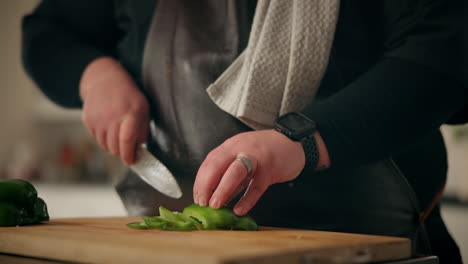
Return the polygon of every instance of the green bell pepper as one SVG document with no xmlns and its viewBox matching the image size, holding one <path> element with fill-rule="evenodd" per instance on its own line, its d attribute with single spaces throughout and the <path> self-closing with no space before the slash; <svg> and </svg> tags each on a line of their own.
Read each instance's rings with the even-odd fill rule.
<svg viewBox="0 0 468 264">
<path fill-rule="evenodd" d="M 7 202 L 15 204 L 24 206 L 29 205 L 36 200 L 37 196 L 37 192 L 33 185 L 25 180 L 17 179 L 6 179 L 4 180 L 0 180 L 0 201 Z"/>
<path fill-rule="evenodd" d="M 0 226 L 10 226 L 32 224 L 49 220 L 49 217 L 46 203 L 41 198 L 37 197 L 37 192 L 33 185 L 26 181 L 18 179 L 9 179 L 5 180 L 0 180 Z"/>
<path fill-rule="evenodd" d="M 49 219 L 48 211 L 47 206 L 43 199 L 39 197 L 38 196 L 33 206 L 33 216 L 34 216 L 36 221 L 40 222 L 41 221 L 48 221 Z"/>
<path fill-rule="evenodd" d="M 13 226 L 21 224 L 24 220 L 23 219 L 25 218 L 26 214 L 25 210 L 18 207 L 12 204 L 4 202 L 0 202 L 0 226 Z"/>
</svg>

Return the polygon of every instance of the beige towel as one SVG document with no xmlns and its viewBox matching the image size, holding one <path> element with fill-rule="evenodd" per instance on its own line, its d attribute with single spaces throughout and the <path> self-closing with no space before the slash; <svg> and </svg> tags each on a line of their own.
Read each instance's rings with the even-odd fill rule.
<svg viewBox="0 0 468 264">
<path fill-rule="evenodd" d="M 312 103 L 326 69 L 334 35 L 339 9 L 339 0 L 259 0 L 257 6 L 247 48 L 233 63 L 207 90 L 210 97 L 220 108 L 234 116 L 249 126 L 255 129 L 262 129 L 271 128 L 277 116 L 290 112 L 300 110 Z"/>
</svg>

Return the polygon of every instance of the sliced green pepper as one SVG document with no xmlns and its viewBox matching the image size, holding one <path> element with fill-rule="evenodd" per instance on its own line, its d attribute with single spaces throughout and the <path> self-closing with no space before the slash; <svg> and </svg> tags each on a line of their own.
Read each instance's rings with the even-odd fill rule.
<svg viewBox="0 0 468 264">
<path fill-rule="evenodd" d="M 150 228 L 155 228 L 163 230 L 180 231 L 186 231 L 193 230 L 199 228 L 195 224 L 195 220 L 189 218 L 177 212 L 172 212 L 161 206 L 160 211 L 160 216 L 150 217 L 146 216 L 142 217 L 146 226 Z M 132 227 L 134 226 L 129 226 Z"/>
<path fill-rule="evenodd" d="M 171 211 L 167 209 L 162 206 L 160 206 L 159 209 L 160 217 L 165 220 L 176 221 L 183 221 L 183 220 L 179 218 L 176 214 Z"/>
<path fill-rule="evenodd" d="M 150 229 L 150 227 L 146 225 L 147 224 L 143 221 L 144 222 L 136 222 L 128 223 L 127 226 L 131 228 L 138 229 Z"/>
<path fill-rule="evenodd" d="M 192 223 L 195 228 L 199 230 L 201 230 L 203 229 L 203 225 L 199 221 L 192 217 L 187 216 L 182 213 L 178 212 L 174 212 L 179 218 L 186 222 L 188 222 Z"/>
<path fill-rule="evenodd" d="M 159 209 L 161 220 L 167 221 L 166 222 L 166 226 L 165 224 L 162 228 L 163 230 L 167 230 L 184 231 L 197 229 L 194 223 L 190 218 L 182 216 L 183 215 L 177 212 L 172 212 L 160 205 Z"/>
<path fill-rule="evenodd" d="M 232 210 L 227 208 L 214 209 L 208 206 L 200 206 L 196 204 L 191 204 L 184 209 L 182 213 L 187 216 L 192 217 L 196 219 L 201 222 L 205 230 L 211 230 L 219 228 L 228 228 L 235 225 L 239 218 L 234 214 Z"/>
<path fill-rule="evenodd" d="M 142 217 L 143 222 L 139 222 L 127 224 L 130 228 L 142 229 L 155 228 L 163 230 L 176 231 L 205 230 L 221 229 L 232 230 L 257 230 L 258 227 L 254 220 L 249 216 L 237 217 L 231 209 L 226 208 L 214 209 L 207 206 L 204 207 L 194 204 L 185 207 L 183 212 L 172 212 L 162 206 L 159 208 L 160 216 L 150 217 L 146 216 Z"/>
<path fill-rule="evenodd" d="M 195 227 L 198 229 L 203 229 L 203 228 L 202 224 L 193 218 L 185 215 L 179 212 L 172 212 L 162 206 L 159 207 L 160 216 L 162 219 L 170 221 L 179 222 L 190 223 Z"/>
<path fill-rule="evenodd" d="M 161 216 L 151 217 L 144 217 L 146 216 L 142 217 L 142 218 L 146 224 L 148 226 L 151 228 L 157 228 L 162 229 L 166 224 L 167 226 L 168 222 L 160 217 Z"/>
<path fill-rule="evenodd" d="M 161 228 L 162 230 L 173 231 L 189 231 L 194 230 L 196 229 L 194 225 L 190 222 L 177 221 L 165 220 L 168 223 Z"/>
<path fill-rule="evenodd" d="M 252 231 L 258 230 L 258 226 L 254 219 L 252 217 L 248 216 L 243 216 L 238 218 L 238 221 L 234 227 L 235 229 L 239 229 L 243 230 Z"/>
</svg>

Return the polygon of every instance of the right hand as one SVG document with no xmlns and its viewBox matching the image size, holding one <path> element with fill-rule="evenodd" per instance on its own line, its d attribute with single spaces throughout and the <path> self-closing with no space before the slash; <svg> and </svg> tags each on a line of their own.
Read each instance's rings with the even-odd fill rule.
<svg viewBox="0 0 468 264">
<path fill-rule="evenodd" d="M 103 57 L 95 60 L 88 65 L 83 74 L 80 84 L 80 93 L 83 103 L 83 112 L 82 119 L 89 132 L 97 141 L 100 146 L 114 155 L 121 158 L 124 163 L 129 166 L 135 162 L 135 158 L 136 147 L 140 144 L 146 142 L 149 131 L 149 105 L 147 99 L 139 89 L 129 74 L 120 63 L 113 59 L 107 57 Z"/>
</svg>

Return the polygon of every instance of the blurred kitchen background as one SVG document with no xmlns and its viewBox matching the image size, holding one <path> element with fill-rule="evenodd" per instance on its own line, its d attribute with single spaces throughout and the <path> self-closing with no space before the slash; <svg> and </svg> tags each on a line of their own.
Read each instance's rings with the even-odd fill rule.
<svg viewBox="0 0 468 264">
<path fill-rule="evenodd" d="M 42 198 L 48 203 L 51 217 L 102 216 L 117 216 L 127 214 L 113 187 L 126 170 L 120 161 L 109 154 L 100 150 L 81 123 L 81 114 L 79 110 L 66 110 L 53 105 L 39 91 L 25 73 L 21 63 L 21 21 L 23 16 L 34 8 L 39 2 L 38 0 L 0 1 L 0 127 L 0 178 L 22 178 L 33 182 Z"/>
<path fill-rule="evenodd" d="M 53 105 L 43 96 L 24 72 L 20 59 L 21 19 L 23 15 L 31 11 L 39 1 L 35 0 L 6 0 L 0 2 L 0 127 L 0 178 L 22 178 L 33 182 L 40 194 L 48 204 L 51 217 L 108 216 L 122 216 L 126 213 L 113 187 L 126 170 L 119 160 L 98 148 L 81 123 L 81 114 L 79 110 L 66 110 Z M 449 175 L 442 209 L 443 215 L 450 231 L 461 248 L 464 259 L 468 262 L 468 126 L 443 127 L 444 136 L 447 144 L 449 157 Z"/>
</svg>

